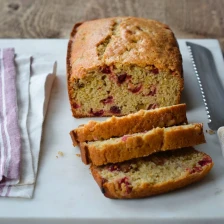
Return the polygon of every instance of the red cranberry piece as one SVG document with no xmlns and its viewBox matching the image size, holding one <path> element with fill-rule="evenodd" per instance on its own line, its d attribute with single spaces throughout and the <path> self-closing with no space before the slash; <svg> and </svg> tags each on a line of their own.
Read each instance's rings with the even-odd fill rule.
<svg viewBox="0 0 224 224">
<path fill-rule="evenodd" d="M 80 108 L 81 106 L 76 103 L 73 103 L 73 108 L 76 109 Z"/>
<path fill-rule="evenodd" d="M 150 104 L 147 109 L 147 110 L 154 109 L 158 107 L 157 104 Z"/>
<path fill-rule="evenodd" d="M 200 162 L 199 160 L 198 164 L 203 167 L 204 166 L 212 162 L 211 158 L 207 157 L 203 158 Z"/>
<path fill-rule="evenodd" d="M 153 68 L 151 71 L 153 72 L 151 73 L 158 74 L 159 72 L 160 71 L 156 68 Z"/>
<path fill-rule="evenodd" d="M 203 169 L 200 167 L 194 167 L 193 170 L 193 172 L 199 172 Z"/>
<path fill-rule="evenodd" d="M 121 112 L 120 108 L 117 106 L 113 106 L 109 109 L 111 110 L 109 111 L 115 114 L 120 114 Z"/>
<path fill-rule="evenodd" d="M 132 189 L 132 187 L 127 177 L 123 177 L 125 178 L 121 178 L 118 182 L 119 188 L 122 189 L 121 187 L 123 183 L 124 184 L 125 184 L 126 189 L 126 193 L 128 194 L 131 193 Z"/>
<path fill-rule="evenodd" d="M 113 97 L 112 96 L 108 96 L 107 98 L 100 101 L 102 103 L 105 105 L 106 104 L 112 103 L 113 101 Z"/>
<path fill-rule="evenodd" d="M 99 117 L 97 116 L 101 116 L 105 113 L 104 112 L 103 110 L 98 110 L 100 111 L 93 112 L 92 107 L 90 113 L 93 114 L 93 115 Z"/>
<path fill-rule="evenodd" d="M 125 73 L 123 74 L 122 74 L 118 76 L 117 77 L 119 85 L 120 84 L 124 83 L 127 77 L 127 74 Z"/>
<path fill-rule="evenodd" d="M 156 93 L 156 86 L 152 86 L 148 95 L 150 96 L 154 96 Z"/>
<path fill-rule="evenodd" d="M 113 165 L 108 166 L 108 170 L 111 172 L 116 171 L 120 171 L 120 166 L 115 164 L 111 164 Z"/>
<path fill-rule="evenodd" d="M 122 183 L 127 183 L 125 182 L 129 183 L 128 178 L 126 177 L 121 178 L 118 182 L 118 183 L 120 187 Z"/>
<path fill-rule="evenodd" d="M 126 184 L 126 190 L 127 194 L 130 194 L 132 191 L 132 186 Z"/>
<path fill-rule="evenodd" d="M 106 66 L 102 68 L 101 71 L 102 73 L 109 74 L 111 73 L 110 67 L 108 66 Z"/>
<path fill-rule="evenodd" d="M 198 172 L 199 172 L 203 169 L 200 167 L 194 167 L 190 170 L 189 168 L 185 169 L 188 170 L 190 173 L 191 174 Z"/>
<path fill-rule="evenodd" d="M 140 91 L 142 87 L 141 83 L 140 85 L 132 89 L 129 89 L 129 91 L 133 92 L 131 93 L 136 93 Z"/>
</svg>

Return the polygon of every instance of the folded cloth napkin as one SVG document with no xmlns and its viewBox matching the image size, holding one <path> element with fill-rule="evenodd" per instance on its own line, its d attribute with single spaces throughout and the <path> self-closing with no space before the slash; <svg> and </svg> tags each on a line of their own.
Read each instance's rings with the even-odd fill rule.
<svg viewBox="0 0 224 224">
<path fill-rule="evenodd" d="M 29 99 L 30 93 L 30 88 L 31 66 L 31 56 L 16 55 L 15 60 L 16 72 L 17 76 L 16 81 L 17 99 L 18 107 L 18 116 L 21 135 L 22 142 L 21 143 L 21 157 L 20 176 L 20 180 L 18 184 L 21 185 L 26 184 L 30 184 L 34 183 L 35 178 L 33 166 L 32 152 L 31 151 L 29 135 L 28 130 L 27 121 L 30 105 Z"/>
<path fill-rule="evenodd" d="M 21 139 L 19 127 L 18 122 L 17 94 L 16 93 L 16 75 L 14 63 L 14 49 L 5 49 L 0 51 L 1 54 L 0 59 L 0 158 L 0 185 L 9 184 L 15 184 L 19 182 L 19 169 L 20 165 L 21 145 Z"/>
<path fill-rule="evenodd" d="M 4 184 L 0 187 L 0 196 L 15 197 L 20 197 L 31 198 L 33 194 L 34 190 L 38 167 L 38 161 L 39 155 L 43 121 L 46 113 L 48 103 L 51 90 L 55 76 L 56 65 L 53 61 L 48 59 L 41 55 L 32 58 L 28 56 L 17 55 L 15 58 L 16 84 L 16 89 L 18 108 L 18 123 L 15 118 L 14 122 L 18 124 L 21 138 L 20 163 L 19 176 L 19 180 L 13 184 L 6 181 L 1 182 Z"/>
</svg>

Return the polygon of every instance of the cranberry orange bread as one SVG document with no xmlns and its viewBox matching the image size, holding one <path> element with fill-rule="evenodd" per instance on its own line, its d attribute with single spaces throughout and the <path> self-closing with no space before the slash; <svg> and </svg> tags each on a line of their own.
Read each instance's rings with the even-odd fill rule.
<svg viewBox="0 0 224 224">
<path fill-rule="evenodd" d="M 114 117 L 110 118 L 105 121 L 101 122 L 93 121 L 89 121 L 86 125 L 82 125 L 75 129 L 70 132 L 73 142 L 74 146 L 81 142 L 97 140 L 103 140 L 108 139 L 112 137 L 120 137 L 127 134 L 131 134 L 150 130 L 155 127 L 167 127 L 175 125 L 179 125 L 187 122 L 186 113 L 186 104 L 179 104 L 177 105 L 155 109 L 153 110 L 141 110 L 133 114 L 121 117 Z"/>
<path fill-rule="evenodd" d="M 120 116 L 139 111 L 141 109 L 151 109 L 178 104 L 183 87 L 182 60 L 178 45 L 173 33 L 168 26 L 159 22 L 142 18 L 126 17 L 116 17 L 89 21 L 82 23 L 76 24 L 72 30 L 67 52 L 67 74 L 68 90 L 73 116 L 78 117 L 110 116 L 113 115 Z"/>
<path fill-rule="evenodd" d="M 204 153 L 196 151 L 192 148 L 184 148 L 182 149 L 156 153 L 147 157 L 136 159 L 121 163 L 107 165 L 98 167 L 91 165 L 91 171 L 94 178 L 105 196 L 109 198 L 123 198 L 127 199 L 132 198 L 140 198 L 167 192 L 186 186 L 203 178 L 211 169 L 213 165 L 212 159 Z"/>
<path fill-rule="evenodd" d="M 91 163 L 97 166 L 109 163 L 114 163 L 121 162 L 135 158 L 147 156 L 153 153 L 161 151 L 176 149 L 195 145 L 205 143 L 202 124 L 197 123 L 195 124 L 191 124 L 179 126 L 175 126 L 166 128 L 160 128 L 158 127 L 144 133 L 137 133 L 130 135 L 126 135 L 122 137 L 118 138 L 112 138 L 104 141 L 84 142 L 80 143 L 81 156 L 82 160 L 85 164 Z"/>
</svg>

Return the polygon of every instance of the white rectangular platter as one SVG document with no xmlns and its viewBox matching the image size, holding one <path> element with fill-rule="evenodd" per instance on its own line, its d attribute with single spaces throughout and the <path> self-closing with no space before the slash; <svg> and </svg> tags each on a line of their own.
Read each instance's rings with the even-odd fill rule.
<svg viewBox="0 0 224 224">
<path fill-rule="evenodd" d="M 212 135 L 205 132 L 207 143 L 196 147 L 196 148 L 209 154 L 213 159 L 215 164 L 209 175 L 202 181 L 183 189 L 166 194 L 149 198 L 136 200 L 113 200 L 105 198 L 93 179 L 87 166 L 82 163 L 80 158 L 75 155 L 79 152 L 78 148 L 74 148 L 69 135 L 69 131 L 75 128 L 82 123 L 86 123 L 89 119 L 76 119 L 72 117 L 66 89 L 66 58 L 67 40 L 6 40 L 0 40 L 0 48 L 5 47 L 15 47 L 17 53 L 34 55 L 45 54 L 58 62 L 57 75 L 53 88 L 46 118 L 44 125 L 40 159 L 39 170 L 34 198 L 30 200 L 11 198 L 0 198 L 0 223 L 17 223 L 21 224 L 30 223 L 52 223 L 56 224 L 61 223 L 65 224 L 72 223 L 107 223 L 111 224 L 128 223 L 154 223 L 158 224 L 163 223 L 224 223 L 224 161 L 216 134 Z M 207 121 L 207 117 L 198 85 L 186 46 L 185 40 L 178 40 L 183 58 L 185 83 L 185 87 L 182 98 L 182 102 L 186 102 L 187 106 L 187 114 L 189 122 L 204 122 L 204 131 L 208 130 Z M 187 40 L 208 47 L 212 52 L 215 60 L 222 84 L 224 87 L 224 66 L 223 59 L 219 44 L 217 40 Z M 64 153 L 63 157 L 56 158 L 58 150 Z"/>
</svg>

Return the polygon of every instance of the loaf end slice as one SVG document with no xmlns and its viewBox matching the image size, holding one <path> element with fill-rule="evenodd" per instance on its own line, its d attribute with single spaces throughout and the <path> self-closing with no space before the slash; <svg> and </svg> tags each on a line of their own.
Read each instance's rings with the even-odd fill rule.
<svg viewBox="0 0 224 224">
<path fill-rule="evenodd" d="M 101 141 L 87 142 L 80 143 L 81 154 L 82 160 L 85 164 L 92 163 L 95 165 L 103 165 L 109 163 L 114 163 L 121 162 L 135 158 L 147 156 L 151 154 L 156 152 L 176 149 L 195 145 L 205 143 L 205 140 L 203 130 L 203 126 L 200 122 L 195 124 L 191 124 L 178 126 L 174 126 L 166 128 L 155 128 L 147 132 L 141 133 L 137 133 L 130 135 L 126 135 L 122 137 L 116 138 L 112 138 L 107 140 Z"/>
<path fill-rule="evenodd" d="M 100 188 L 102 192 L 106 197 L 114 199 L 122 199 L 141 198 L 164 193 L 183 187 L 200 180 L 210 171 L 213 166 L 213 163 L 211 157 L 204 153 L 191 148 L 185 148 L 176 150 L 156 153 L 147 157 L 133 160 L 121 163 L 107 165 L 98 167 L 91 164 L 91 171 L 93 176 Z"/>
</svg>

